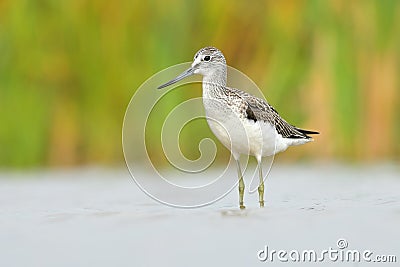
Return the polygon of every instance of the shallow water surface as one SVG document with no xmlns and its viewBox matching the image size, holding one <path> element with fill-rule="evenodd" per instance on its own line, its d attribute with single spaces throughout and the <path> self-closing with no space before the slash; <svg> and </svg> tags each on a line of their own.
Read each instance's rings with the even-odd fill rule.
<svg viewBox="0 0 400 267">
<path fill-rule="evenodd" d="M 395 267 L 400 261 L 400 169 L 393 165 L 363 166 L 293 166 L 275 165 L 266 183 L 266 208 L 257 208 L 257 194 L 246 195 L 246 210 L 237 209 L 237 189 L 233 190 L 223 199 L 211 205 L 195 209 L 182 209 L 169 207 L 155 201 L 142 192 L 130 177 L 127 171 L 92 168 L 63 171 L 48 171 L 28 173 L 0 173 L 0 266 L 248 266 L 272 265 L 270 261 L 261 262 L 258 258 L 258 252 L 267 246 L 271 250 L 311 250 L 321 251 L 330 247 L 337 249 L 337 240 L 346 239 L 347 249 L 370 250 L 377 254 L 397 255 L 397 263 L 386 264 Z M 366 262 L 354 263 L 341 263 L 345 266 L 369 266 Z M 273 264 L 287 264 L 274 258 Z M 309 266 L 310 263 L 296 263 L 301 266 Z M 235 169 L 231 174 L 235 179 Z M 386 266 L 381 262 L 377 266 Z M 324 264 L 333 263 L 327 260 Z"/>
</svg>

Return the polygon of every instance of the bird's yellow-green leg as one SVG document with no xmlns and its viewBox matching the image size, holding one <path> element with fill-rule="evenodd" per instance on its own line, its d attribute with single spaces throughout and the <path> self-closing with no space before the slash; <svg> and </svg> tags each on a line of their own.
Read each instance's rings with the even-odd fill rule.
<svg viewBox="0 0 400 267">
<path fill-rule="evenodd" d="M 245 209 L 244 202 L 244 191 L 245 187 L 243 179 L 243 177 L 240 177 L 239 182 L 239 196 L 240 200 L 239 201 L 240 209 Z"/>
<path fill-rule="evenodd" d="M 243 180 L 243 176 L 241 170 L 239 160 L 236 160 L 237 164 L 237 168 L 239 181 L 239 203 L 240 209 L 245 209 L 244 202 L 244 195 L 245 185 Z"/>
<path fill-rule="evenodd" d="M 264 207 L 264 181 L 262 172 L 262 168 L 261 161 L 259 161 L 258 164 L 259 173 L 259 177 L 260 183 L 258 188 L 259 198 L 260 207 Z"/>
</svg>

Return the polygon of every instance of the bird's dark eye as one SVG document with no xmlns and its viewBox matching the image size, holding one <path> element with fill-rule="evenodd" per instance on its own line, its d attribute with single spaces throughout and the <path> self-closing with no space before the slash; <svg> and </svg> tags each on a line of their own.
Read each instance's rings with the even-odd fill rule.
<svg viewBox="0 0 400 267">
<path fill-rule="evenodd" d="M 204 61 L 210 61 L 210 56 L 205 56 L 204 59 Z"/>
</svg>

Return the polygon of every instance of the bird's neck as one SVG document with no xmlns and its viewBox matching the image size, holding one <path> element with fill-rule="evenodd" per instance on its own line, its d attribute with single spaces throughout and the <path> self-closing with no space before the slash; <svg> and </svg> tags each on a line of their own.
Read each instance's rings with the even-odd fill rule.
<svg viewBox="0 0 400 267">
<path fill-rule="evenodd" d="M 203 97 L 212 97 L 221 93 L 222 88 L 226 87 L 227 79 L 226 70 L 219 70 L 221 71 L 216 71 L 212 73 L 203 76 Z"/>
</svg>

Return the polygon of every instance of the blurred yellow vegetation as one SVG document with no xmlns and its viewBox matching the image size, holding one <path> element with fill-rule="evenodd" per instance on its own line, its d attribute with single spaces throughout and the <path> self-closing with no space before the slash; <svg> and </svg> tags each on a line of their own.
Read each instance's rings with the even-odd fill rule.
<svg viewBox="0 0 400 267">
<path fill-rule="evenodd" d="M 244 72 L 258 84 L 268 100 L 289 122 L 301 127 L 321 131 L 314 143 L 281 155 L 286 160 L 302 158 L 350 161 L 375 160 L 398 160 L 400 156 L 400 96 L 400 1 L 383 0 L 349 1 L 332 0 L 328 1 L 187 1 L 183 0 L 165 1 L 92 1 L 80 0 L 56 1 L 2 0 L 0 4 L 0 167 L 54 166 L 68 166 L 84 164 L 117 164 L 123 162 L 121 143 L 121 130 L 124 113 L 131 96 L 147 78 L 166 67 L 191 60 L 194 53 L 203 46 L 213 45 L 221 49 L 227 58 L 228 64 Z M 201 129 L 188 130 L 188 135 L 197 135 Z M 183 146 L 194 139 L 182 138 Z M 200 94 L 181 90 L 177 94 Z M 154 132 L 155 140 L 160 137 Z"/>
</svg>

